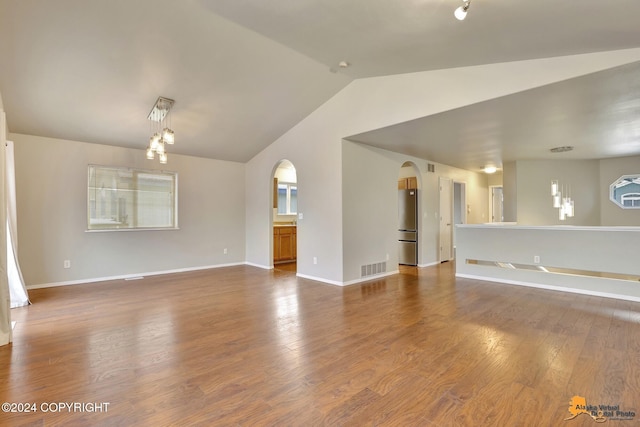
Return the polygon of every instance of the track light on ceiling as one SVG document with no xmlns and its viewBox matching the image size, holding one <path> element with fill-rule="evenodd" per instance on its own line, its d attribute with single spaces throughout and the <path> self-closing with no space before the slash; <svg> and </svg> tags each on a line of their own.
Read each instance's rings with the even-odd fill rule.
<svg viewBox="0 0 640 427">
<path fill-rule="evenodd" d="M 464 0 L 464 5 L 457 8 L 454 12 L 454 16 L 459 20 L 463 20 L 466 18 L 467 12 L 470 6 L 470 0 Z"/>
<path fill-rule="evenodd" d="M 167 156 L 165 144 L 173 145 L 175 141 L 175 137 L 174 132 L 171 128 L 169 113 L 174 103 L 174 100 L 162 97 L 159 97 L 148 116 L 149 121 L 154 122 L 151 126 L 153 134 L 150 138 L 146 153 L 147 159 L 153 160 L 157 152 L 161 164 L 166 164 L 168 159 Z"/>
</svg>

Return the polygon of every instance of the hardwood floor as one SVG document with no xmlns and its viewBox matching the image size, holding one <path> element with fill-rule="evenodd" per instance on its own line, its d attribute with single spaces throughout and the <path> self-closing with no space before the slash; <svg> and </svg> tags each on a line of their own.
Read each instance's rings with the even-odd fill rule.
<svg viewBox="0 0 640 427">
<path fill-rule="evenodd" d="M 134 281 L 118 281 L 35 290 L 31 291 L 32 306 L 11 310 L 16 323 L 13 345 L 0 347 L 1 402 L 35 403 L 36 413 L 0 413 L 0 425 L 213 426 L 371 426 L 590 426 L 596 421 L 584 413 L 569 421 L 569 401 L 575 394 L 586 398 L 587 405 L 619 405 L 620 410 L 635 411 L 634 421 L 608 421 L 616 425 L 637 425 L 640 420 L 640 307 L 638 303 L 454 278 L 450 263 L 421 269 L 402 267 L 400 275 L 343 288 L 297 278 L 293 272 L 279 269 L 270 271 L 244 266 L 152 277 Z M 108 403 L 107 411 L 95 412 L 43 411 L 49 402 Z"/>
</svg>

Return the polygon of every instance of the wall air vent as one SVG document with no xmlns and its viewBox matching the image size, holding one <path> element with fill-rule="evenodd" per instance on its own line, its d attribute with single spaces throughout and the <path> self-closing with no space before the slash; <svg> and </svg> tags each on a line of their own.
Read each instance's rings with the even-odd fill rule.
<svg viewBox="0 0 640 427">
<path fill-rule="evenodd" d="M 427 171 L 430 172 L 435 172 L 435 165 L 430 163 L 427 163 Z"/>
<path fill-rule="evenodd" d="M 365 277 L 377 275 L 386 272 L 387 265 L 386 262 L 380 262 L 361 266 L 361 277 Z"/>
</svg>

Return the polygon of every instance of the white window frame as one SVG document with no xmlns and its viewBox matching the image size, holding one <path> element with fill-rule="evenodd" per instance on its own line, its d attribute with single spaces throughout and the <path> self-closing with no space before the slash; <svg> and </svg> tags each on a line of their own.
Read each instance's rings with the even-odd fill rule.
<svg viewBox="0 0 640 427">
<path fill-rule="evenodd" d="M 89 164 L 87 171 L 87 232 L 122 231 L 153 230 L 178 230 L 178 172 L 139 169 L 134 168 L 93 165 Z M 171 198 L 170 210 L 158 211 L 169 218 L 165 225 L 138 225 L 138 214 L 144 207 L 137 204 L 140 195 L 146 191 L 137 188 L 139 175 L 157 177 L 161 180 L 172 180 L 171 191 L 159 194 L 165 194 Z M 98 171 L 107 171 L 128 178 L 130 186 L 118 180 L 107 184 L 92 182 L 92 178 Z M 99 205 L 96 199 L 98 192 L 109 192 L 111 200 L 118 200 L 114 207 L 112 202 L 109 206 L 110 211 L 109 215 L 95 215 Z M 131 198 L 125 203 L 127 207 L 121 212 L 121 199 Z M 130 214 L 132 219 L 128 220 Z"/>
<path fill-rule="evenodd" d="M 298 213 L 291 211 L 291 187 L 295 187 L 297 192 L 297 183 L 282 182 L 278 182 L 278 198 L 279 196 L 280 186 L 286 186 L 286 212 L 280 212 L 280 203 L 278 203 L 278 215 L 294 215 Z"/>
<path fill-rule="evenodd" d="M 619 207 L 623 209 L 640 209 L 640 194 L 638 191 L 638 187 L 640 184 L 640 174 L 636 174 L 632 175 L 623 175 L 610 185 L 610 200 Z"/>
</svg>

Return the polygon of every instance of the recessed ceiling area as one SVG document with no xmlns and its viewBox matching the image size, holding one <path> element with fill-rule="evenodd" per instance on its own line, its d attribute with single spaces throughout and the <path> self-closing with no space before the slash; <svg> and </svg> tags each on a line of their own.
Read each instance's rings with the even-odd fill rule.
<svg viewBox="0 0 640 427">
<path fill-rule="evenodd" d="M 459 108 L 430 116 L 347 137 L 349 140 L 469 170 L 480 171 L 486 165 L 502 166 L 504 162 L 526 159 L 594 159 L 640 155 L 640 62 L 626 65 Z M 575 150 L 562 153 L 551 153 L 550 148 L 573 145 Z"/>
</svg>

